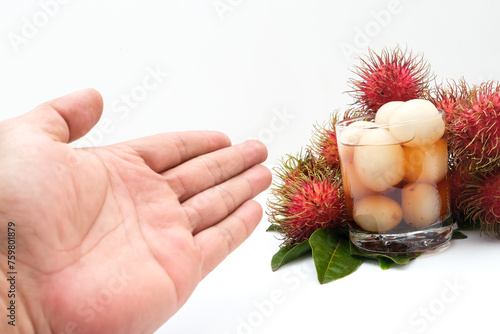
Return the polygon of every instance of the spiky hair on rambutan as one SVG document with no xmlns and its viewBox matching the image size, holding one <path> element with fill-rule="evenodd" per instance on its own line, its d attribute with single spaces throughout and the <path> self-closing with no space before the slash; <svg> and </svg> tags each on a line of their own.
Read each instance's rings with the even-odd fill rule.
<svg viewBox="0 0 500 334">
<path fill-rule="evenodd" d="M 471 222 L 465 218 L 465 206 L 464 204 L 466 199 L 465 191 L 467 186 L 473 184 L 476 180 L 470 171 L 461 168 L 457 165 L 453 165 L 448 174 L 450 194 L 450 199 L 451 209 L 454 216 L 458 223 L 459 227 L 464 227 L 470 225 Z"/>
<path fill-rule="evenodd" d="M 322 124 L 316 124 L 314 127 L 310 146 L 310 150 L 314 155 L 319 164 L 320 163 L 324 164 L 324 168 L 336 169 L 340 169 L 340 159 L 339 155 L 335 125 L 343 119 L 363 116 L 367 115 L 365 111 L 357 108 L 351 108 L 341 113 L 341 110 L 336 110 L 331 113 L 328 121 Z"/>
<path fill-rule="evenodd" d="M 488 81 L 477 85 L 469 86 L 462 78 L 459 82 L 451 81 L 437 86 L 431 100 L 438 108 L 445 110 L 448 134 L 448 144 L 451 153 L 460 165 L 472 172 L 488 172 L 493 170 L 500 164 L 500 83 L 496 81 Z"/>
<path fill-rule="evenodd" d="M 325 168 L 324 164 L 317 161 L 309 150 L 304 154 L 300 153 L 296 156 L 288 155 L 282 161 L 281 165 L 275 167 L 275 181 L 270 190 L 271 196 L 268 200 L 268 212 L 269 222 L 276 227 L 283 235 L 283 246 L 295 245 L 308 239 L 314 231 L 320 228 L 340 229 L 345 227 L 346 221 L 346 212 L 343 194 L 341 177 L 339 169 Z"/>
<path fill-rule="evenodd" d="M 458 82 L 454 80 L 450 79 L 443 83 L 437 85 L 432 90 L 429 99 L 437 108 L 444 111 L 447 122 L 451 122 L 455 116 L 455 110 L 469 99 L 470 92 L 470 88 L 466 81 L 462 78 Z"/>
<path fill-rule="evenodd" d="M 281 160 L 281 164 L 274 168 L 275 176 L 275 182 L 273 182 L 273 186 L 278 189 L 288 185 L 297 181 L 297 179 L 303 177 L 304 175 L 309 176 L 314 170 L 318 169 L 318 161 L 310 149 L 304 152 L 300 152 L 296 155 L 287 155 Z"/>
<path fill-rule="evenodd" d="M 379 55 L 370 48 L 367 56 L 360 59 L 360 65 L 356 66 L 353 71 L 358 77 L 350 79 L 349 84 L 353 90 L 350 92 L 355 100 L 355 104 L 370 112 L 376 112 L 383 104 L 393 101 L 407 101 L 412 99 L 427 98 L 429 93 L 429 84 L 434 78 L 429 65 L 422 55 L 415 55 L 407 49 L 403 50 L 398 46 L 392 49 L 384 48 Z"/>
<path fill-rule="evenodd" d="M 480 231 L 491 237 L 495 237 L 500 239 L 500 168 L 493 172 L 483 173 L 478 173 L 474 174 L 475 182 L 470 182 L 466 185 L 461 197 L 462 201 L 461 206 L 464 214 L 466 218 L 480 226 Z"/>
<path fill-rule="evenodd" d="M 340 169 L 340 161 L 335 128 L 336 123 L 340 120 L 341 117 L 339 111 L 335 111 L 330 114 L 330 119 L 322 125 L 316 124 L 314 128 L 310 146 L 313 153 L 317 158 L 318 161 L 323 163 L 330 168 L 336 169 Z"/>
</svg>

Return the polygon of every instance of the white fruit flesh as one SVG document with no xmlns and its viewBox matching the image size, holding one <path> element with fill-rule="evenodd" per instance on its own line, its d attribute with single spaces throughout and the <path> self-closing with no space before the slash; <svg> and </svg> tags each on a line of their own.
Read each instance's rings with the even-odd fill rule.
<svg viewBox="0 0 500 334">
<path fill-rule="evenodd" d="M 376 113 L 375 118 L 375 123 L 380 124 L 388 124 L 391 116 L 396 109 L 396 108 L 400 106 L 405 102 L 399 101 L 391 101 L 381 106 Z"/>
<path fill-rule="evenodd" d="M 406 167 L 405 180 L 412 183 L 416 182 L 437 183 L 445 177 L 448 170 L 448 157 L 447 144 L 445 139 L 441 139 L 433 144 L 420 147 L 404 147 L 406 163 Z"/>
<path fill-rule="evenodd" d="M 378 192 L 383 191 L 397 184 L 403 179 L 405 172 L 405 168 L 404 151 L 386 129 L 369 129 L 360 137 L 359 146 L 355 147 L 353 160 L 356 172 L 360 180 L 364 185 L 373 190 Z"/>
<path fill-rule="evenodd" d="M 405 102 L 394 110 L 389 120 L 389 128 L 392 135 L 400 142 L 404 142 L 406 146 L 416 146 L 429 145 L 437 141 L 443 136 L 445 129 L 445 125 L 442 116 L 434 105 L 429 101 L 420 99 L 416 99 Z"/>
<path fill-rule="evenodd" d="M 402 202 L 403 216 L 407 224 L 417 228 L 421 228 L 426 227 L 434 223 L 439 219 L 441 207 L 441 199 L 438 191 L 435 186 L 425 183 L 413 183 L 405 186 L 402 191 Z"/>
<path fill-rule="evenodd" d="M 372 195 L 361 200 L 354 205 L 353 216 L 356 223 L 364 230 L 372 232 L 385 232 L 390 230 L 397 226 L 401 221 L 403 217 L 402 209 L 398 203 L 391 199 L 381 195 Z"/>
</svg>

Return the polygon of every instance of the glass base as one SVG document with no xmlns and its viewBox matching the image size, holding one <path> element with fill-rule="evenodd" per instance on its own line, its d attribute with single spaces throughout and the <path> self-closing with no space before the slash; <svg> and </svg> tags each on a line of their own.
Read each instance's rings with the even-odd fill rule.
<svg viewBox="0 0 500 334">
<path fill-rule="evenodd" d="M 430 226 L 424 229 L 404 232 L 390 233 L 379 233 L 369 232 L 350 227 L 350 238 L 354 245 L 369 252 L 397 255 L 413 254 L 428 251 L 446 245 L 451 240 L 453 229 L 453 220 L 450 215 L 448 218 L 441 222 Z"/>
</svg>

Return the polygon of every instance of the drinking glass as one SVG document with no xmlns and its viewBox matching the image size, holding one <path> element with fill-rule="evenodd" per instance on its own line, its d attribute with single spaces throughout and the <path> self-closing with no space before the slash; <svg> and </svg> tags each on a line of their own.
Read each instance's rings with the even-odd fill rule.
<svg viewBox="0 0 500 334">
<path fill-rule="evenodd" d="M 427 251 L 447 244 L 451 238 L 453 227 L 453 221 L 451 217 L 448 171 L 448 154 L 444 121 L 444 114 L 441 110 L 438 115 L 405 122 L 382 124 L 376 124 L 374 115 L 370 115 L 345 119 L 336 123 L 336 132 L 349 224 L 350 240 L 358 247 L 370 252 L 396 254 L 411 254 Z"/>
</svg>

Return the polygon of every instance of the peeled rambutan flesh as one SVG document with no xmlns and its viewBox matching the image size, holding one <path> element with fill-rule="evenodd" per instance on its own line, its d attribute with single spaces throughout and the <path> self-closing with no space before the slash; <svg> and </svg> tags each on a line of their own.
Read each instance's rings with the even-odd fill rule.
<svg viewBox="0 0 500 334">
<path fill-rule="evenodd" d="M 416 56 L 406 50 L 397 47 L 391 50 L 385 48 L 379 55 L 370 49 L 367 58 L 361 58 L 361 64 L 355 68 L 353 72 L 360 78 L 350 80 L 350 84 L 353 89 L 352 94 L 357 104 L 366 111 L 375 112 L 383 105 L 389 102 L 396 101 L 405 101 L 427 97 L 429 93 L 429 83 L 435 77 L 431 74 L 429 64 L 424 60 L 423 56 Z"/>
</svg>

